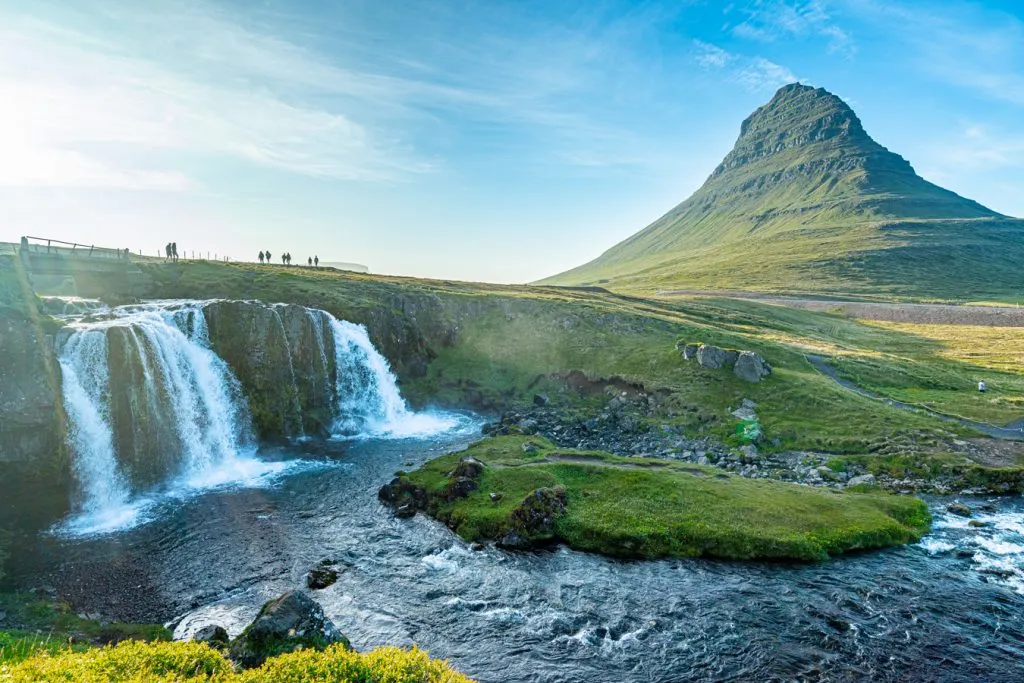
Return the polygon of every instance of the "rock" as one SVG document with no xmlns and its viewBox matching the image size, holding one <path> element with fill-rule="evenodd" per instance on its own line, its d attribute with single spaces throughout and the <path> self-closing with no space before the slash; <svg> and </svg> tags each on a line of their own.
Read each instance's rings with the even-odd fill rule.
<svg viewBox="0 0 1024 683">
<path fill-rule="evenodd" d="M 463 457 L 450 476 L 454 478 L 458 478 L 463 477 L 471 479 L 476 479 L 482 474 L 486 466 L 480 461 L 470 456 Z"/>
<path fill-rule="evenodd" d="M 974 528 L 981 528 L 989 526 L 988 522 L 984 522 L 979 520 L 972 519 L 968 522 L 968 526 Z"/>
<path fill-rule="evenodd" d="M 865 474 L 863 475 L 857 476 L 850 478 L 847 482 L 847 487 L 861 486 L 862 485 L 871 486 L 876 485 L 876 477 L 872 474 Z"/>
<path fill-rule="evenodd" d="M 697 355 L 697 353 L 699 346 L 695 344 L 686 344 L 682 349 L 682 356 L 684 360 L 688 361 L 694 359 Z"/>
<path fill-rule="evenodd" d="M 538 423 L 536 419 L 527 418 L 522 420 L 518 423 L 518 427 L 523 434 L 535 434 L 538 429 Z"/>
<path fill-rule="evenodd" d="M 412 516 L 416 511 L 425 509 L 427 501 L 426 490 L 403 477 L 399 476 L 394 478 L 379 490 L 378 497 L 383 503 L 396 509 L 396 514 L 399 509 L 405 507 L 412 510 L 412 514 L 408 514 L 404 516 Z"/>
<path fill-rule="evenodd" d="M 727 365 L 730 357 L 730 352 L 719 347 L 703 344 L 698 347 L 696 355 L 697 362 L 703 367 L 710 369 L 719 369 Z M 733 355 L 737 352 L 731 352 Z"/>
<path fill-rule="evenodd" d="M 531 441 L 528 441 L 523 444 L 522 449 L 524 453 L 536 452 L 540 450 L 540 446 L 536 443 Z"/>
<path fill-rule="evenodd" d="M 752 410 L 756 409 L 759 405 L 757 403 L 749 399 L 744 398 L 741 403 L 741 408 L 746 408 Z"/>
<path fill-rule="evenodd" d="M 744 406 L 734 410 L 731 414 L 735 417 L 740 420 L 756 420 L 756 413 L 750 408 Z"/>
<path fill-rule="evenodd" d="M 745 459 L 754 460 L 758 455 L 758 451 L 756 447 L 752 444 L 747 444 L 739 448 Z"/>
<path fill-rule="evenodd" d="M 334 584 L 337 580 L 339 575 L 337 571 L 329 567 L 321 566 L 313 569 L 307 574 L 306 579 L 307 587 L 313 590 L 322 590 Z M 395 516 L 401 516 L 397 510 Z M 415 514 L 415 509 L 412 513 Z"/>
<path fill-rule="evenodd" d="M 566 505 L 566 492 L 563 486 L 537 488 L 525 497 L 512 512 L 511 519 L 512 529 L 498 541 L 499 547 L 514 549 L 524 549 L 532 546 L 535 538 L 544 536 L 550 533 L 558 516 L 564 512 Z"/>
<path fill-rule="evenodd" d="M 394 513 L 396 518 L 405 519 L 413 517 L 419 512 L 416 507 L 409 503 L 405 503 L 396 507 Z"/>
<path fill-rule="evenodd" d="M 221 625 L 209 625 L 202 628 L 195 633 L 192 638 L 193 641 L 205 643 L 216 649 L 225 649 L 229 646 L 230 638 L 228 632 Z"/>
<path fill-rule="evenodd" d="M 501 501 L 504 497 L 502 493 L 498 492 L 492 492 L 488 494 L 492 503 L 497 503 Z"/>
<path fill-rule="evenodd" d="M 708 456 L 700 456 L 697 460 L 697 464 L 706 466 L 710 466 L 710 460 L 706 457 Z"/>
<path fill-rule="evenodd" d="M 340 642 L 349 648 L 349 642 L 325 616 L 321 606 L 305 594 L 291 591 L 265 604 L 256 618 L 231 644 L 229 657 L 244 668 L 251 668 L 261 665 L 268 657 L 305 648 L 321 649 L 330 644 Z"/>
<path fill-rule="evenodd" d="M 469 545 L 471 550 L 476 552 L 483 551 L 485 548 L 484 544 L 478 542 L 474 542 Z"/>
<path fill-rule="evenodd" d="M 457 499 L 466 497 L 471 493 L 477 490 L 479 486 L 476 480 L 472 478 L 463 476 L 452 479 L 447 486 L 445 494 L 447 501 L 451 502 Z"/>
<path fill-rule="evenodd" d="M 762 357 L 753 352 L 748 351 L 744 351 L 738 354 L 733 370 L 736 375 L 742 379 L 749 382 L 758 382 L 764 377 L 770 375 L 771 371 L 771 367 L 766 363 Z"/>
<path fill-rule="evenodd" d="M 549 397 L 545 394 L 539 393 L 534 395 L 533 400 L 534 405 L 541 406 L 546 406 L 549 402 Z"/>
<path fill-rule="evenodd" d="M 972 515 L 972 511 L 970 507 L 960 502 L 954 502 L 946 505 L 946 510 L 952 514 L 963 517 L 969 517 Z"/>
</svg>

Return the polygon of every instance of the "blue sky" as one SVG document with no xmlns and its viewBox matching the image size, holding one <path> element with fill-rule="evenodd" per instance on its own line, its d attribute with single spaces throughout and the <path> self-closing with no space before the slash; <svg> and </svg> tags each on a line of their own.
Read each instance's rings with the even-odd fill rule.
<svg viewBox="0 0 1024 683">
<path fill-rule="evenodd" d="M 501 282 L 526 282 L 578 265 L 645 226 L 694 191 L 733 145 L 743 118 L 789 81 L 824 87 L 850 102 L 875 140 L 908 158 L 923 176 L 1009 215 L 1024 216 L 1024 11 L 1019 2 L 932 2 L 905 0 L 779 0 L 608 2 L 461 0 L 441 1 L 135 0 L 0 1 L 0 241 L 31 234 L 154 252 L 171 239 L 184 248 L 251 260 L 260 249 L 366 264 L 373 272 Z"/>
</svg>

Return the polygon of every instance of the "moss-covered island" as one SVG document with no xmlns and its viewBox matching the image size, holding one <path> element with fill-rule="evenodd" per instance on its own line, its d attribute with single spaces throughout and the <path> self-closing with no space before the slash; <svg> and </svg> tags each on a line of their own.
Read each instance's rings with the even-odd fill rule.
<svg viewBox="0 0 1024 683">
<path fill-rule="evenodd" d="M 527 548 L 550 542 L 564 542 L 574 549 L 630 558 L 691 557 L 817 561 L 845 552 L 903 544 L 919 540 L 931 527 L 927 504 L 916 498 L 871 492 L 838 491 L 735 476 L 710 467 L 669 460 L 614 456 L 607 453 L 556 448 L 551 442 L 536 436 L 504 436 L 484 439 L 462 452 L 440 456 L 413 473 L 401 473 L 379 493 L 402 516 L 422 510 L 442 521 L 467 541 L 495 540 L 502 547 Z"/>
</svg>

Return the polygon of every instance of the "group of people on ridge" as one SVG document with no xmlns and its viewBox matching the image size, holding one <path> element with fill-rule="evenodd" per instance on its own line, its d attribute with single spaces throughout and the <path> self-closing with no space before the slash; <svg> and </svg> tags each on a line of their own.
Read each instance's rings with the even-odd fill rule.
<svg viewBox="0 0 1024 683">
<path fill-rule="evenodd" d="M 272 254 L 268 251 L 260 251 L 258 255 L 258 259 L 261 264 L 270 264 L 272 260 Z M 319 258 L 317 256 L 307 258 L 307 263 L 309 267 L 319 267 Z M 282 264 L 287 265 L 291 265 L 292 261 L 292 257 L 290 253 L 285 253 L 281 255 Z"/>
<path fill-rule="evenodd" d="M 165 254 L 166 258 L 176 261 L 179 259 L 178 252 L 177 244 L 174 242 L 168 243 L 165 247 Z"/>
</svg>

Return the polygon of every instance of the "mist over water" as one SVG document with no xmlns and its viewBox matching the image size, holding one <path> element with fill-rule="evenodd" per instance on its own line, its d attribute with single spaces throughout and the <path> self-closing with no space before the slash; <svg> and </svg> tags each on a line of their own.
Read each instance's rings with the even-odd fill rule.
<svg viewBox="0 0 1024 683">
<path fill-rule="evenodd" d="M 74 332 L 60 354 L 74 474 L 78 485 L 73 516 L 56 528 L 58 533 L 78 535 L 118 531 L 152 519 L 157 509 L 196 492 L 226 486 L 263 486 L 276 483 L 283 474 L 323 465 L 301 460 L 268 460 L 260 457 L 252 428 L 252 420 L 242 386 L 225 362 L 211 349 L 203 302 L 171 301 L 103 310 L 76 300 L 69 308 Z M 308 317 L 326 321 L 332 334 L 324 336 L 321 325 L 314 325 L 316 346 L 326 372 L 328 352 L 333 355 L 338 375 L 327 401 L 334 408 L 334 435 L 345 439 L 425 436 L 452 429 L 461 424 L 458 416 L 413 412 L 404 401 L 386 359 L 374 348 L 364 327 L 335 319 L 323 310 L 307 309 Z M 139 456 L 119 451 L 117 433 L 134 444 Z M 120 368 L 120 384 L 111 385 L 112 366 Z M 290 353 L 284 353 L 294 385 L 295 376 Z M 147 471 L 163 464 L 166 468 L 157 474 Z M 159 480 L 140 487 L 139 479 Z M 115 342 L 120 346 L 116 355 L 111 348 Z"/>
</svg>

